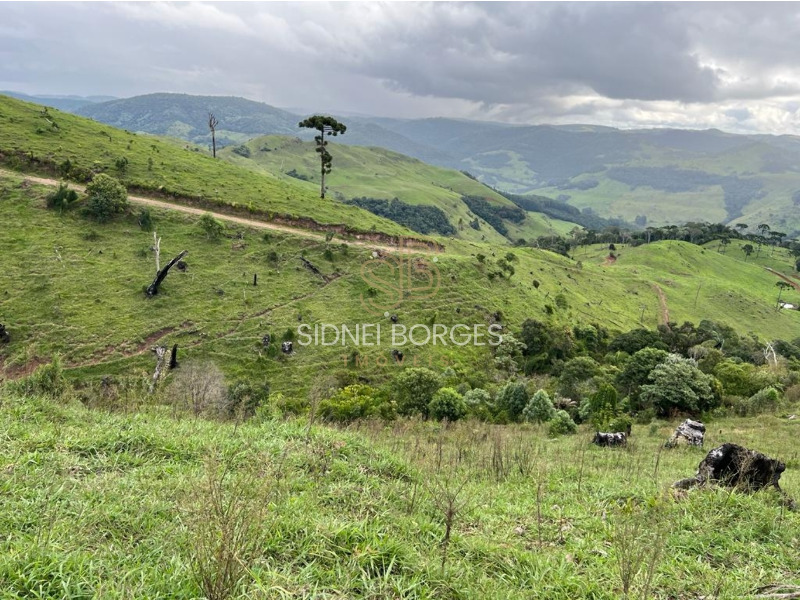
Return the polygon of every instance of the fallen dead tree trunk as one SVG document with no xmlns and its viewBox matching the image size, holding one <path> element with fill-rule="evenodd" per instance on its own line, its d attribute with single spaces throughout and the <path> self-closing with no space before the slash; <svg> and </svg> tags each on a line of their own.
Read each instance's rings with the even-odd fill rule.
<svg viewBox="0 0 800 600">
<path fill-rule="evenodd" d="M 698 467 L 697 473 L 692 477 L 674 482 L 673 487 L 681 489 L 687 489 L 712 483 L 753 492 L 772 487 L 784 495 L 787 506 L 793 510 L 797 508 L 795 502 L 785 494 L 779 485 L 779 479 L 786 468 L 785 463 L 739 445 L 731 443 L 726 443 L 709 451 Z"/>
<path fill-rule="evenodd" d="M 157 295 L 161 284 L 166 277 L 170 269 L 184 257 L 189 251 L 184 250 L 163 267 L 157 274 L 155 279 L 148 287 L 146 291 L 147 296 L 150 297 Z"/>
</svg>

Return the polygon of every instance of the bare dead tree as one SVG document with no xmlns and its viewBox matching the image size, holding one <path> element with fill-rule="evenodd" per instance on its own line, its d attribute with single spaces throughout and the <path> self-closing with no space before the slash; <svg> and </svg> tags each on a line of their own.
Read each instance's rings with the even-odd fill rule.
<svg viewBox="0 0 800 600">
<path fill-rule="evenodd" d="M 213 113 L 209 112 L 208 124 L 212 137 L 212 155 L 215 159 L 216 155 L 216 151 L 215 132 L 219 122 Z"/>
<path fill-rule="evenodd" d="M 153 377 L 149 388 L 149 392 L 151 395 L 154 391 L 162 372 L 165 360 L 166 352 L 167 348 L 163 346 L 158 346 L 152 349 L 156 356 L 157 361 Z"/>
<path fill-rule="evenodd" d="M 157 272 L 156 278 L 154 280 L 148 287 L 146 291 L 147 296 L 150 297 L 157 295 L 159 287 L 167 275 L 170 269 L 184 257 L 189 251 L 184 250 Z"/>
<path fill-rule="evenodd" d="M 160 244 L 161 238 L 157 237 L 157 233 L 154 231 L 153 233 L 154 243 L 153 247 L 155 255 L 156 273 L 160 272 Z"/>
</svg>

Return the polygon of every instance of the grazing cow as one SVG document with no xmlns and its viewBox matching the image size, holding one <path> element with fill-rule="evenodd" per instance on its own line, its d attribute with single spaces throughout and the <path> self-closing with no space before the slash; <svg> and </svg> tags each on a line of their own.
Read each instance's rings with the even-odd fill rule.
<svg viewBox="0 0 800 600">
<path fill-rule="evenodd" d="M 771 486 L 780 491 L 779 480 L 786 467 L 784 463 L 778 460 L 772 459 L 761 453 L 733 443 L 725 443 L 709 452 L 700 464 L 696 475 L 676 482 L 673 487 L 686 489 L 711 482 L 716 482 L 729 487 L 738 487 L 751 491 L 755 491 Z"/>
<path fill-rule="evenodd" d="M 4 325 L 0 323 L 0 343 L 4 343 L 6 344 L 10 342 L 10 336 L 7 331 Z"/>
<path fill-rule="evenodd" d="M 592 443 L 602 447 L 615 446 L 625 446 L 627 443 L 627 437 L 626 433 L 622 432 L 611 433 L 597 432 L 593 438 Z"/>
<path fill-rule="evenodd" d="M 681 439 L 685 440 L 688 445 L 700 447 L 703 447 L 704 435 L 706 428 L 702 422 L 687 419 L 680 424 L 670 438 L 666 443 L 666 447 L 671 448 L 677 446 Z"/>
<path fill-rule="evenodd" d="M 291 354 L 293 351 L 293 343 L 290 341 L 284 341 L 283 343 L 282 341 L 281 349 L 284 354 Z"/>
</svg>

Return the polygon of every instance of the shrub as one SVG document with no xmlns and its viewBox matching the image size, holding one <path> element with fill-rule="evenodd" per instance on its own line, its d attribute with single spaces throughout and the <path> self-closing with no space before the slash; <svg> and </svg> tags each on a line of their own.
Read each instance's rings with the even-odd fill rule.
<svg viewBox="0 0 800 600">
<path fill-rule="evenodd" d="M 434 394 L 432 399 L 428 406 L 428 410 L 429 416 L 437 420 L 457 421 L 465 416 L 467 412 L 467 406 L 463 398 L 457 391 L 452 388 L 441 388 Z"/>
<path fill-rule="evenodd" d="M 227 397 L 223 409 L 225 417 L 232 418 L 238 418 L 247 419 L 255 415 L 258 408 L 268 400 L 270 389 L 270 385 L 266 383 L 259 385 L 244 381 L 238 381 L 228 388 Z"/>
<path fill-rule="evenodd" d="M 622 432 L 629 433 L 631 430 L 633 422 L 630 416 L 626 415 L 619 415 L 611 420 L 608 426 L 608 432 Z M 647 423 L 651 422 L 648 419 Z"/>
<path fill-rule="evenodd" d="M 517 420 L 527 405 L 529 400 L 529 395 L 523 382 L 515 381 L 510 381 L 503 386 L 499 391 L 496 398 L 498 409 L 506 413 L 509 419 Z"/>
<path fill-rule="evenodd" d="M 29 376 L 21 380 L 12 382 L 8 384 L 10 389 L 15 392 L 22 395 L 38 395 L 56 399 L 62 396 L 68 388 L 68 384 L 63 372 L 60 356 L 56 354 L 50 364 L 41 365 Z"/>
<path fill-rule="evenodd" d="M 588 414 L 582 416 L 587 418 L 597 430 L 606 430 L 609 424 L 619 413 L 618 398 L 618 394 L 616 390 L 613 386 L 604 383 L 599 388 L 597 392 L 590 397 L 588 404 Z"/>
<path fill-rule="evenodd" d="M 524 409 L 522 414 L 526 421 L 530 422 L 541 423 L 550 421 L 555 415 L 556 411 L 549 396 L 546 391 L 539 389 L 533 396 Z"/>
<path fill-rule="evenodd" d="M 428 407 L 435 393 L 441 386 L 440 377 L 434 372 L 426 368 L 407 368 L 395 380 L 394 385 L 399 413 L 403 415 L 411 415 L 420 414 L 427 417 Z"/>
<path fill-rule="evenodd" d="M 78 200 L 78 195 L 76 191 L 71 189 L 65 184 L 61 183 L 57 189 L 46 197 L 47 208 L 55 209 L 61 212 L 68 208 Z"/>
<path fill-rule="evenodd" d="M 204 213 L 199 219 L 198 224 L 206 235 L 208 239 L 215 239 L 221 236 L 224 230 L 224 224 L 209 213 Z"/>
<path fill-rule="evenodd" d="M 318 408 L 318 413 L 322 420 L 346 423 L 376 415 L 389 416 L 389 411 L 381 411 L 381 405 L 386 404 L 375 389 L 367 385 L 355 384 L 341 389 L 331 397 L 321 401 Z"/>
<path fill-rule="evenodd" d="M 150 210 L 147 208 L 142 208 L 139 213 L 137 220 L 138 224 L 142 230 L 147 232 L 152 231 L 153 227 L 152 215 Z"/>
<path fill-rule="evenodd" d="M 555 437 L 561 435 L 576 433 L 577 427 L 575 423 L 566 411 L 559 409 L 549 423 L 548 432 L 550 436 Z"/>
<path fill-rule="evenodd" d="M 481 420 L 490 420 L 493 405 L 491 395 L 488 391 L 480 388 L 475 388 L 465 392 L 463 397 L 469 413 Z"/>
<path fill-rule="evenodd" d="M 127 192 L 124 186 L 114 178 L 101 173 L 95 176 L 91 182 L 86 186 L 86 214 L 100 222 L 105 222 L 111 219 L 115 215 L 123 212 L 128 208 Z"/>
<path fill-rule="evenodd" d="M 197 416 L 206 413 L 224 413 L 226 408 L 227 388 L 222 372 L 215 364 L 208 362 L 191 362 L 181 366 L 168 390 L 168 396 L 173 406 L 179 410 L 186 410 Z"/>
<path fill-rule="evenodd" d="M 759 391 L 749 398 L 740 400 L 735 407 L 737 413 L 741 416 L 754 416 L 765 412 L 774 411 L 780 403 L 781 399 L 780 393 L 774 387 L 768 387 Z"/>
<path fill-rule="evenodd" d="M 659 415 L 665 416 L 678 411 L 694 413 L 706 411 L 717 407 L 721 398 L 721 386 L 715 378 L 705 374 L 698 369 L 695 362 L 677 355 L 671 354 L 666 361 L 655 367 L 648 377 L 652 383 L 641 387 L 640 398 L 644 407 L 654 407 Z"/>
<path fill-rule="evenodd" d="M 250 158 L 251 154 L 250 148 L 243 144 L 235 147 L 232 151 L 233 153 L 246 158 Z"/>
</svg>

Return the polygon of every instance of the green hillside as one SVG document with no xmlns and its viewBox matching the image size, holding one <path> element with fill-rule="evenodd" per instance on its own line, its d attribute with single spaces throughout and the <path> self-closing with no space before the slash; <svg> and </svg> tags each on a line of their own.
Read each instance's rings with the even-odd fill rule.
<svg viewBox="0 0 800 600">
<path fill-rule="evenodd" d="M 348 136 L 349 132 L 343 136 L 332 140 L 330 150 L 334 156 L 333 171 L 326 179 L 329 194 L 342 201 L 363 196 L 390 200 L 395 197 L 408 204 L 434 206 L 442 210 L 458 233 L 459 238 L 500 244 L 507 243 L 506 239 L 485 223 L 479 231 L 467 225 L 476 217 L 461 199 L 463 195 L 482 196 L 498 205 L 512 207 L 512 203 L 499 194 L 460 172 L 429 165 L 418 160 L 380 148 L 369 148 L 342 145 L 338 142 Z M 313 142 L 305 142 L 296 137 L 264 136 L 246 142 L 250 156 L 245 158 L 232 147 L 225 148 L 219 154 L 238 165 L 255 166 L 266 172 L 288 180 L 298 181 L 298 177 L 306 179 L 307 183 L 300 182 L 312 193 L 319 188 L 319 165 Z M 576 224 L 549 218 L 541 213 L 527 213 L 525 220 L 519 224 L 506 221 L 511 239 L 533 239 L 541 235 L 564 234 L 571 230 Z"/>
<path fill-rule="evenodd" d="M 70 178 L 80 182 L 87 181 L 96 172 L 106 172 L 122 180 L 129 190 L 151 194 L 168 200 L 255 215 L 262 219 L 307 220 L 307 224 L 317 223 L 322 227 L 341 224 L 355 232 L 377 231 L 392 235 L 417 235 L 391 221 L 379 218 L 364 210 L 334 202 L 323 202 L 306 186 L 213 159 L 199 148 L 167 139 L 144 136 L 112 128 L 87 119 L 0 96 L 0 162 L 11 168 Z"/>
<path fill-rule="evenodd" d="M 694 220 L 764 222 L 795 237 L 800 231 L 800 204 L 795 204 L 795 195 L 800 189 L 800 139 L 794 136 L 736 135 L 716 130 L 697 131 L 668 129 L 622 130 L 607 127 L 579 125 L 510 126 L 506 124 L 441 118 L 409 120 L 385 118 L 347 117 L 348 134 L 336 142 L 341 145 L 378 146 L 448 168 L 468 171 L 488 185 L 510 193 L 532 193 L 562 199 L 579 208 L 593 210 L 600 216 L 633 222 L 636 217 L 646 217 L 649 225 L 677 224 Z M 217 107 L 225 129 L 224 142 L 233 144 L 261 134 L 295 134 L 308 139 L 308 133 L 295 133 L 299 116 L 259 103 L 237 98 L 198 97 L 173 94 L 156 94 L 85 106 L 80 111 L 104 122 L 129 129 L 172 135 L 207 144 L 205 121 L 209 107 Z"/>
<path fill-rule="evenodd" d="M 350 372 L 343 359 L 355 349 L 349 345 L 298 347 L 291 357 L 275 351 L 275 343 L 301 323 L 380 323 L 390 328 L 389 318 L 367 314 L 361 302 L 371 288 L 362 277 L 362 265 L 373 257 L 368 248 L 304 238 L 228 225 L 225 238 L 208 240 L 193 218 L 154 209 L 155 228 L 162 239 L 162 262 L 182 250 L 189 250 L 187 272 L 170 274 L 161 295 L 147 301 L 142 290 L 153 278 L 152 234 L 137 227 L 136 215 L 98 227 L 73 210 L 62 215 L 43 207 L 47 187 L 24 185 L 19 177 L 3 176 L 0 214 L 5 232 L 0 241 L 4 267 L 0 275 L 0 289 L 16 291 L 0 297 L 0 319 L 12 332 L 12 342 L 3 348 L 0 359 L 5 377 L 19 377 L 59 352 L 74 376 L 96 378 L 102 375 L 152 369 L 152 345 L 178 343 L 186 357 L 212 357 L 229 375 L 271 380 L 275 388 L 294 395 L 312 384 L 307 373 Z M 726 254 L 680 242 L 660 242 L 636 248 L 619 248 L 617 263 L 608 264 L 604 247 L 582 248 L 575 257 L 579 263 L 551 253 L 530 248 L 511 249 L 515 274 L 510 277 L 490 275 L 499 271 L 497 261 L 509 248 L 456 240 L 435 258 L 441 287 L 433 298 L 408 297 L 395 311 L 401 323 L 490 324 L 499 310 L 505 325 L 515 332 L 527 317 L 574 325 L 599 323 L 617 332 L 643 325 L 653 329 L 663 318 L 656 285 L 664 292 L 671 321 L 712 319 L 767 339 L 800 337 L 800 311 L 775 312 L 776 277 L 731 247 Z M 490 347 L 405 346 L 408 355 L 426 361 L 448 361 L 466 369 L 493 372 Z M 385 342 L 381 347 L 361 347 L 368 380 L 383 381 L 394 372 L 389 353 L 392 346 Z M 319 268 L 319 275 L 305 267 L 301 256 Z M 262 345 L 264 334 L 271 334 L 272 349 Z M 253 275 L 258 274 L 259 286 L 252 287 Z"/>
</svg>

